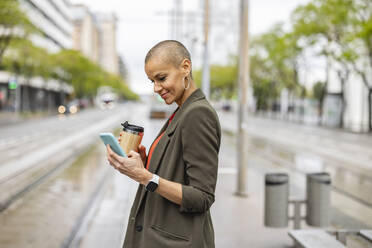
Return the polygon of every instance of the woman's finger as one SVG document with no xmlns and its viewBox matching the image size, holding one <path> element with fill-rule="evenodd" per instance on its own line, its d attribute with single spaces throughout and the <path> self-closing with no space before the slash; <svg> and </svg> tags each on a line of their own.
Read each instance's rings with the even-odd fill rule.
<svg viewBox="0 0 372 248">
<path fill-rule="evenodd" d="M 111 156 L 108 156 L 108 161 L 110 165 L 116 169 L 115 160 L 113 160 Z"/>
<path fill-rule="evenodd" d="M 113 152 L 109 144 L 106 145 L 106 146 L 108 154 L 110 154 L 110 156 Z"/>
<path fill-rule="evenodd" d="M 140 157 L 139 153 L 136 152 L 132 150 L 128 153 L 128 157 L 132 157 L 137 158 L 135 157 Z"/>
<path fill-rule="evenodd" d="M 141 157 L 145 157 L 146 155 L 146 147 L 145 147 L 141 145 L 139 147 L 139 152 L 141 156 Z"/>
<path fill-rule="evenodd" d="M 123 163 L 123 160 L 125 158 L 119 155 L 114 152 L 112 152 L 112 158 L 119 162 L 119 163 Z"/>
<path fill-rule="evenodd" d="M 146 147 L 142 145 L 139 145 L 138 149 L 142 154 L 142 152 L 146 152 Z"/>
</svg>

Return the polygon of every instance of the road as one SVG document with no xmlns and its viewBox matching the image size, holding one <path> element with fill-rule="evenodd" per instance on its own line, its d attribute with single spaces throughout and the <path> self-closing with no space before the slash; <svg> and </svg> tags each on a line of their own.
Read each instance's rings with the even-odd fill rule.
<svg viewBox="0 0 372 248">
<path fill-rule="evenodd" d="M 165 120 L 149 120 L 149 106 L 145 104 L 125 104 L 108 111 L 93 109 L 84 111 L 75 116 L 60 117 L 56 116 L 1 127 L 0 132 L 0 179 L 0 203 L 4 204 L 0 216 L 0 247 L 45 247 L 121 247 L 125 232 L 127 220 L 136 189 L 137 184 L 114 170 L 106 163 L 104 146 L 100 143 L 97 134 L 102 131 L 112 131 L 120 127 L 120 122 L 127 120 L 145 128 L 143 143 L 148 149 Z M 372 227 L 371 177 L 371 137 L 259 118 L 250 118 L 247 128 L 249 142 L 248 183 L 249 199 L 241 199 L 234 196 L 236 172 L 236 144 L 235 135 L 236 119 L 233 113 L 219 112 L 220 120 L 224 130 L 220 152 L 219 177 L 216 194 L 216 202 L 212 208 L 216 237 L 216 247 L 238 246 L 244 244 L 254 247 L 284 247 L 291 243 L 286 234 L 287 229 L 274 231 L 263 227 L 262 219 L 263 199 L 263 179 L 266 172 L 289 172 L 291 183 L 291 196 L 304 198 L 305 172 L 327 171 L 331 173 L 334 187 L 332 191 L 332 228 L 368 228 Z M 267 240 L 266 236 L 277 237 L 274 241 Z"/>
</svg>

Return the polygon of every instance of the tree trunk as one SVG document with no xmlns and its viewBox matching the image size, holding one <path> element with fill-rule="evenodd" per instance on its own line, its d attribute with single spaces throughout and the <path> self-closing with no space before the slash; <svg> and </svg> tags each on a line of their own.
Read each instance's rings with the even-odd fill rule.
<svg viewBox="0 0 372 248">
<path fill-rule="evenodd" d="M 342 90 L 340 95 L 341 97 L 341 107 L 340 124 L 340 128 L 344 128 L 344 117 L 346 106 L 345 96 L 344 91 L 344 82 L 342 82 Z"/>
<path fill-rule="evenodd" d="M 319 100 L 318 113 L 318 125 L 321 126 L 322 124 L 323 109 L 324 95 L 323 95 L 322 99 Z"/>
<path fill-rule="evenodd" d="M 328 57 L 326 57 L 326 79 L 324 85 L 323 94 L 321 100 L 320 98 L 319 109 L 319 116 L 318 125 L 321 126 L 322 124 L 323 115 L 324 109 L 324 100 L 326 99 L 328 90 L 329 75 L 330 67 L 330 61 Z"/>
<path fill-rule="evenodd" d="M 342 71 L 338 71 L 338 75 L 341 83 L 341 92 L 340 94 L 342 103 L 341 104 L 341 113 L 340 124 L 340 128 L 344 128 L 344 116 L 346 109 L 347 103 L 345 97 L 345 85 L 349 77 L 349 73 L 346 68 L 344 70 L 346 74 L 344 75 L 343 76 Z"/>
<path fill-rule="evenodd" d="M 368 131 L 371 132 L 372 132 L 372 88 L 369 88 L 368 95 Z"/>
</svg>

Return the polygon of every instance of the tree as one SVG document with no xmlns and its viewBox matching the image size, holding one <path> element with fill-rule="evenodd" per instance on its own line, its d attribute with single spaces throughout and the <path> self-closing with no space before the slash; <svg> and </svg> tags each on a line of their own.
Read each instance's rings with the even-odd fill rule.
<svg viewBox="0 0 372 248">
<path fill-rule="evenodd" d="M 25 79 L 25 86 L 23 89 L 22 98 L 23 110 L 30 111 L 30 98 L 31 98 L 28 85 L 29 86 L 31 78 L 39 76 L 45 79 L 50 78 L 52 69 L 50 61 L 50 56 L 46 50 L 42 48 L 35 46 L 31 41 L 19 39 L 12 42 L 4 57 L 3 61 L 3 65 L 7 71 L 13 72 L 17 76 L 23 76 Z"/>
<path fill-rule="evenodd" d="M 38 33 L 39 31 L 29 20 L 25 14 L 20 9 L 19 4 L 17 0 L 1 0 L 0 3 L 0 68 L 2 65 L 2 60 L 5 52 L 11 43 L 12 40 L 22 39 L 26 38 L 29 34 L 34 33 Z"/>
<path fill-rule="evenodd" d="M 321 122 L 321 117 L 323 106 L 322 106 L 324 102 L 325 90 L 325 83 L 323 82 L 317 82 L 317 83 L 313 85 L 313 92 L 312 97 L 318 101 L 318 109 L 319 125 Z"/>
<path fill-rule="evenodd" d="M 372 130 L 372 62 L 372 2 L 369 0 L 355 0 L 355 7 L 353 12 L 352 23 L 354 37 L 348 45 L 348 52 L 344 54 L 346 58 L 353 68 L 361 78 L 364 84 L 368 90 L 368 126 L 370 133 Z"/>
<path fill-rule="evenodd" d="M 211 76 L 210 80 L 211 88 L 211 92 L 212 98 L 218 99 L 222 97 L 227 99 L 231 99 L 236 95 L 237 83 L 236 84 L 238 74 L 237 61 L 235 57 L 231 57 L 227 65 L 219 65 L 215 64 L 210 66 L 210 70 Z M 201 85 L 201 70 L 197 70 L 193 72 L 193 77 L 199 88 Z"/>
<path fill-rule="evenodd" d="M 297 39 L 296 34 L 289 32 L 284 32 L 281 24 L 277 24 L 269 31 L 253 39 L 251 47 L 251 79 L 253 86 L 254 92 L 257 102 L 258 109 L 264 109 L 268 108 L 268 102 L 274 102 L 278 97 L 280 91 L 284 88 L 288 89 L 291 95 L 301 95 L 303 88 L 299 83 L 298 72 L 298 61 L 302 51 L 300 47 L 297 44 Z M 268 97 L 270 99 L 264 99 L 264 97 Z"/>
<path fill-rule="evenodd" d="M 325 95 L 327 92 L 330 66 L 336 67 L 336 72 L 341 84 L 341 88 L 342 110 L 340 126 L 343 127 L 343 117 L 346 107 L 346 100 L 344 96 L 344 90 L 345 84 L 349 77 L 350 72 L 350 68 L 347 62 L 347 55 L 350 51 L 346 45 L 353 31 L 350 25 L 351 21 L 351 14 L 355 8 L 353 0 L 315 0 L 303 6 L 298 7 L 292 14 L 292 20 L 294 28 L 294 32 L 305 41 L 304 46 L 309 47 L 320 47 L 318 54 L 325 57 L 326 63 L 326 77 L 324 81 L 325 85 Z M 320 102 L 320 113 L 322 116 L 323 110 L 323 102 Z M 323 101 L 324 98 L 319 99 Z"/>
<path fill-rule="evenodd" d="M 86 96 L 91 98 L 95 96 L 98 87 L 105 85 L 110 86 L 116 90 L 121 95 L 128 99 L 136 100 L 138 96 L 132 92 L 123 80 L 123 79 L 118 76 L 109 73 L 105 71 L 99 66 L 88 59 L 79 52 L 74 50 L 63 50 L 53 56 L 54 65 L 53 68 L 53 77 L 70 84 L 74 87 L 75 94 L 79 98 Z"/>
</svg>

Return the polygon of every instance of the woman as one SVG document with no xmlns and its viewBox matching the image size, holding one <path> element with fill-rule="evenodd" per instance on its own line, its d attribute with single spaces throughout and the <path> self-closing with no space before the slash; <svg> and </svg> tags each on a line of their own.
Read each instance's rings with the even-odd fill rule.
<svg viewBox="0 0 372 248">
<path fill-rule="evenodd" d="M 130 214 L 126 235 L 123 247 L 128 248 L 143 248 L 214 247 L 214 231 L 209 210 L 214 200 L 214 193 L 217 179 L 218 159 L 221 133 L 219 121 L 215 111 L 208 102 L 201 90 L 197 89 L 192 77 L 192 71 L 190 55 L 186 48 L 177 41 L 168 40 L 158 43 L 148 53 L 145 60 L 145 72 L 154 85 L 154 91 L 162 97 L 167 104 L 177 103 L 178 107 L 169 120 L 165 124 L 151 147 L 147 158 L 144 146 L 139 146 L 139 153 L 132 151 L 128 154 L 128 158 L 124 158 L 117 155 L 107 145 L 107 151 L 109 163 L 122 173 L 140 183 Z"/>
</svg>

